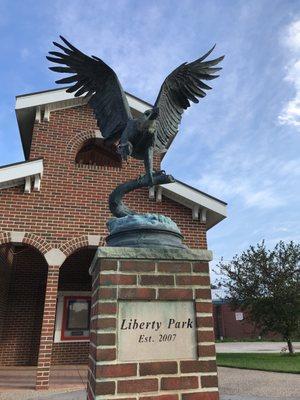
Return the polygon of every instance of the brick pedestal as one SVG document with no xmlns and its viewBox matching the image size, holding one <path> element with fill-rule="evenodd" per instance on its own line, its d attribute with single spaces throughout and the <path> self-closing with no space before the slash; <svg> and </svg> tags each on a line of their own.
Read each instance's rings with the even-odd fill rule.
<svg viewBox="0 0 300 400">
<path fill-rule="evenodd" d="M 212 257 L 210 251 L 202 250 L 119 248 L 99 247 L 90 271 L 93 278 L 92 310 L 91 315 L 91 335 L 88 382 L 88 400 L 100 399 L 165 400 L 215 400 L 219 399 L 215 354 L 210 283 L 208 264 Z M 121 362 L 118 358 L 118 344 L 117 331 L 118 305 L 121 300 L 170 301 L 194 301 L 196 316 L 196 328 L 197 356 L 195 360 L 176 359 L 156 361 Z"/>
</svg>

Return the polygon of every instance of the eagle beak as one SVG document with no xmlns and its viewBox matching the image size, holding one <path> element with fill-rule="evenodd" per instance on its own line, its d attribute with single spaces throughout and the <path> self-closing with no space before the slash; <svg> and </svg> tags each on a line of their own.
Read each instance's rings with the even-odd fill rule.
<svg viewBox="0 0 300 400">
<path fill-rule="evenodd" d="M 155 120 L 159 115 L 159 108 L 157 107 L 153 107 L 151 114 L 149 117 L 149 120 Z"/>
</svg>

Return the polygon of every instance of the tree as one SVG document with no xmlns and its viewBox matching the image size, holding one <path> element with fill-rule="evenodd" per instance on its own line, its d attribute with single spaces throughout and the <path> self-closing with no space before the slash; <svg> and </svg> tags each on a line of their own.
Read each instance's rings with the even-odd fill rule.
<svg viewBox="0 0 300 400">
<path fill-rule="evenodd" d="M 228 262 L 221 261 L 218 265 L 220 269 L 221 278 L 218 285 L 224 288 L 226 298 L 234 309 L 239 308 L 246 312 L 247 317 L 259 328 L 262 335 L 271 332 L 280 334 L 287 343 L 290 354 L 293 354 L 292 336 L 299 332 L 300 318 L 300 245 L 293 242 L 287 243 L 280 241 L 273 250 L 268 250 L 264 242 L 251 247 L 241 254 L 234 256 L 232 260 Z"/>
</svg>

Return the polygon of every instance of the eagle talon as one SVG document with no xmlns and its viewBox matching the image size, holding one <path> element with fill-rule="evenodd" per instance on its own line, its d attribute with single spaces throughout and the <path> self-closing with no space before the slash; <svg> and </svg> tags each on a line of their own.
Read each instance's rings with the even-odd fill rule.
<svg viewBox="0 0 300 400">
<path fill-rule="evenodd" d="M 138 176 L 137 181 L 147 180 L 145 181 L 148 182 L 148 186 L 153 186 L 154 184 L 153 175 L 147 174 L 142 174 Z"/>
<path fill-rule="evenodd" d="M 158 170 L 160 171 L 155 171 L 154 174 L 156 176 L 162 175 L 166 175 L 166 174 L 165 170 Z"/>
</svg>

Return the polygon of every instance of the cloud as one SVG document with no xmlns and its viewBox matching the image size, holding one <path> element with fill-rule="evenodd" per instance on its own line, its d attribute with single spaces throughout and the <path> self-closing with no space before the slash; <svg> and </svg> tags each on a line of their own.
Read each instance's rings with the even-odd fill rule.
<svg viewBox="0 0 300 400">
<path fill-rule="evenodd" d="M 23 60 L 27 59 L 30 55 L 30 52 L 28 48 L 27 47 L 23 47 L 22 49 L 21 47 L 20 53 L 22 60 Z"/>
<path fill-rule="evenodd" d="M 282 163 L 281 168 L 281 174 L 291 176 L 300 176 L 300 160 L 298 159 L 293 159 L 286 162 Z"/>
<path fill-rule="evenodd" d="M 284 206 L 294 195 L 290 193 L 289 186 L 293 185 L 300 168 L 300 164 L 297 159 L 290 160 L 278 159 L 272 157 L 270 151 L 268 141 L 264 142 L 264 137 L 249 137 L 246 128 L 242 135 L 232 137 L 231 141 L 225 140 L 220 144 L 217 151 L 213 150 L 205 156 L 207 162 L 203 162 L 200 168 L 194 172 L 195 178 L 191 180 L 187 177 L 190 184 L 228 202 L 232 206 L 234 205 L 235 210 L 242 209 L 254 208 L 266 211 Z M 198 161 L 195 157 L 186 168 L 190 168 Z"/>
<path fill-rule="evenodd" d="M 256 207 L 260 209 L 272 209 L 284 204 L 284 199 L 275 192 L 271 186 L 263 187 L 263 182 L 260 188 L 258 183 L 250 179 L 248 181 L 243 177 L 234 177 L 233 175 L 225 174 L 223 175 L 215 173 L 217 174 L 208 174 L 203 176 L 196 184 L 196 186 L 204 187 L 208 188 L 210 193 L 221 192 L 226 199 L 239 198 L 246 208 L 251 207 Z"/>
<path fill-rule="evenodd" d="M 151 2 L 135 8 L 134 12 L 129 10 L 133 7 L 131 1 L 121 0 L 114 2 L 114 7 L 107 1 L 90 3 L 88 8 L 83 1 L 75 0 L 69 4 L 62 0 L 57 0 L 55 4 L 56 10 L 55 17 L 57 30 L 77 47 L 85 53 L 98 56 L 115 70 L 125 90 L 131 92 L 148 100 L 154 102 L 164 78 L 176 66 L 182 61 L 180 54 L 184 53 L 186 48 L 186 41 L 189 36 L 189 27 L 186 28 L 185 36 L 177 37 L 176 41 L 172 40 L 176 32 L 176 24 L 168 26 L 167 31 L 162 23 L 165 18 L 165 5 Z M 179 23 L 180 13 L 174 9 L 173 18 Z"/>
<path fill-rule="evenodd" d="M 285 47 L 288 49 L 291 60 L 286 67 L 287 73 L 284 79 L 288 82 L 291 83 L 294 88 L 295 93 L 294 97 L 290 100 L 284 105 L 280 114 L 278 117 L 280 124 L 285 125 L 290 125 L 296 127 L 300 132 L 300 19 L 289 24 L 284 33 L 284 39 L 282 40 Z"/>
</svg>

